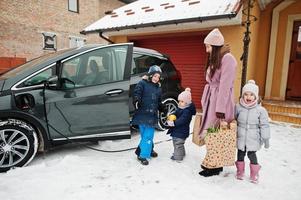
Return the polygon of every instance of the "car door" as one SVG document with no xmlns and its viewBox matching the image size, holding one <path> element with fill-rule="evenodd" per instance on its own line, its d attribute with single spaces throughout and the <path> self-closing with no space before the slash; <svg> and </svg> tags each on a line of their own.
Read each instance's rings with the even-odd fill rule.
<svg viewBox="0 0 301 200">
<path fill-rule="evenodd" d="M 62 60 L 59 69 L 59 86 L 57 90 L 49 89 L 45 90 L 47 115 L 50 133 L 50 137 L 54 140 L 66 140 L 66 138 L 73 139 L 106 138 L 130 138 L 129 113 L 129 104 L 130 67 L 132 52 L 132 44 L 120 44 L 118 45 L 110 45 L 93 49 Z"/>
</svg>

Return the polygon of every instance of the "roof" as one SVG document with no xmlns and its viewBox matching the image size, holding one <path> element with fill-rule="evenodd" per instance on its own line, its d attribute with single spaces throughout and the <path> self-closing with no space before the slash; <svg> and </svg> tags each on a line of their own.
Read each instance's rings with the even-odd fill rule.
<svg viewBox="0 0 301 200">
<path fill-rule="evenodd" d="M 259 5 L 262 10 L 265 9 L 265 8 L 268 4 L 272 2 L 272 0 L 258 0 Z"/>
<path fill-rule="evenodd" d="M 186 23 L 196 22 L 200 25 L 200 22 L 222 19 L 224 21 L 229 21 L 237 15 L 240 9 L 240 0 L 168 0 L 139 0 L 114 10 L 94 23 L 84 29 L 82 33 L 119 31 L 121 30 L 142 28 L 166 25 L 176 25 Z M 240 25 L 241 19 L 234 22 Z"/>
</svg>

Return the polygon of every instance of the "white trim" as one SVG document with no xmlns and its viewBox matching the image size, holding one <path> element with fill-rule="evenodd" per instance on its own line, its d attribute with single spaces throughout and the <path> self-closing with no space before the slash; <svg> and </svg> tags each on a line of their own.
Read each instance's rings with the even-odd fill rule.
<svg viewBox="0 0 301 200">
<path fill-rule="evenodd" d="M 48 65 L 45 67 L 41 69 L 36 72 L 34 72 L 34 73 L 19 81 L 11 87 L 12 92 L 13 91 L 16 91 L 25 89 L 36 88 L 42 87 L 44 84 L 35 85 L 26 87 L 18 88 L 18 87 L 21 83 L 25 81 L 42 72 L 47 70 L 55 65 L 57 63 L 53 63 L 49 65 Z"/>
<path fill-rule="evenodd" d="M 208 20 L 201 22 L 196 22 L 182 23 L 176 24 L 162 25 L 155 27 L 150 27 L 131 29 L 127 29 L 116 31 L 105 31 L 103 35 L 107 36 L 105 37 L 120 36 L 126 35 L 129 36 L 135 35 L 150 34 L 155 34 L 164 33 L 189 31 L 196 30 L 207 29 L 215 27 L 229 26 L 236 25 L 240 25 L 242 21 L 242 9 L 240 9 L 240 10 L 234 18 L 228 19 L 224 19 Z"/>
<path fill-rule="evenodd" d="M 298 15 L 289 15 L 288 18 L 285 41 L 284 55 L 283 59 L 282 68 L 282 73 L 280 87 L 280 98 L 283 100 L 285 100 L 287 84 L 288 75 L 289 67 L 289 63 L 291 51 L 292 39 L 292 34 L 294 26 L 294 21 L 299 20 L 301 20 L 301 14 L 296 14 Z"/>
<path fill-rule="evenodd" d="M 295 2 L 294 0 L 289 0 L 283 2 L 276 7 L 275 7 L 273 11 L 272 22 L 271 33 L 269 49 L 268 64 L 267 72 L 266 76 L 265 93 L 265 99 L 271 99 L 271 92 L 273 80 L 273 75 L 275 60 L 276 49 L 277 37 L 279 22 L 279 15 L 280 11 L 281 11 L 287 7 L 291 4 Z"/>
<path fill-rule="evenodd" d="M 98 46 L 94 48 L 81 52 L 72 56 L 66 58 L 61 61 L 61 63 L 63 63 L 75 57 L 77 57 L 88 52 L 104 48 L 112 47 L 117 46 L 121 46 L 126 45 L 128 46 L 134 43 L 119 43 L 117 44 L 111 44 L 100 46 Z M 82 47 L 77 47 L 80 48 Z"/>
<path fill-rule="evenodd" d="M 73 139 L 81 139 L 94 138 L 98 138 L 114 136 L 126 136 L 131 135 L 131 132 L 129 131 L 121 131 L 117 132 L 113 132 L 97 134 L 88 135 L 78 136 L 74 136 L 72 137 L 66 136 L 66 138 L 58 138 L 52 140 L 54 141 L 59 141 Z"/>
</svg>

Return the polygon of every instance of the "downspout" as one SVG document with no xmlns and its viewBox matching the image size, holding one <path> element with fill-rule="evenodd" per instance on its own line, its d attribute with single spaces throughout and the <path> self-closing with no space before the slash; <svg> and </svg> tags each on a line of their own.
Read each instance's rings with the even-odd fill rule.
<svg viewBox="0 0 301 200">
<path fill-rule="evenodd" d="M 103 39 L 110 43 L 110 44 L 114 44 L 114 42 L 108 38 L 103 35 L 103 32 L 99 32 L 99 36 Z"/>
<path fill-rule="evenodd" d="M 250 26 L 252 21 L 256 21 L 257 19 L 255 16 L 251 15 L 251 8 L 253 8 L 254 1 L 252 0 L 247 0 L 247 3 L 246 8 L 243 9 L 243 14 L 246 15 L 247 18 L 245 22 L 243 22 L 244 27 L 245 25 L 246 31 L 244 32 L 243 47 L 243 53 L 240 59 L 242 62 L 242 68 L 241 83 L 240 94 L 242 93 L 242 89 L 246 82 L 247 72 L 248 57 L 249 53 L 250 33 L 251 34 L 250 30 Z M 247 13 L 244 12 L 247 11 Z"/>
</svg>

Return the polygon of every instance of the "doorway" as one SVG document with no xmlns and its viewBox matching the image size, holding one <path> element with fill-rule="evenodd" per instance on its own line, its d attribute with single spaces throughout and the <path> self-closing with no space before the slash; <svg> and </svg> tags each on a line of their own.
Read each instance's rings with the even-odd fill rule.
<svg viewBox="0 0 301 200">
<path fill-rule="evenodd" d="M 291 50 L 289 63 L 289 67 L 287 83 L 286 94 L 286 99 L 289 100 L 296 100 L 301 101 L 301 86 L 300 82 L 301 78 L 301 21 L 295 21 L 294 24 L 293 30 Z"/>
</svg>

